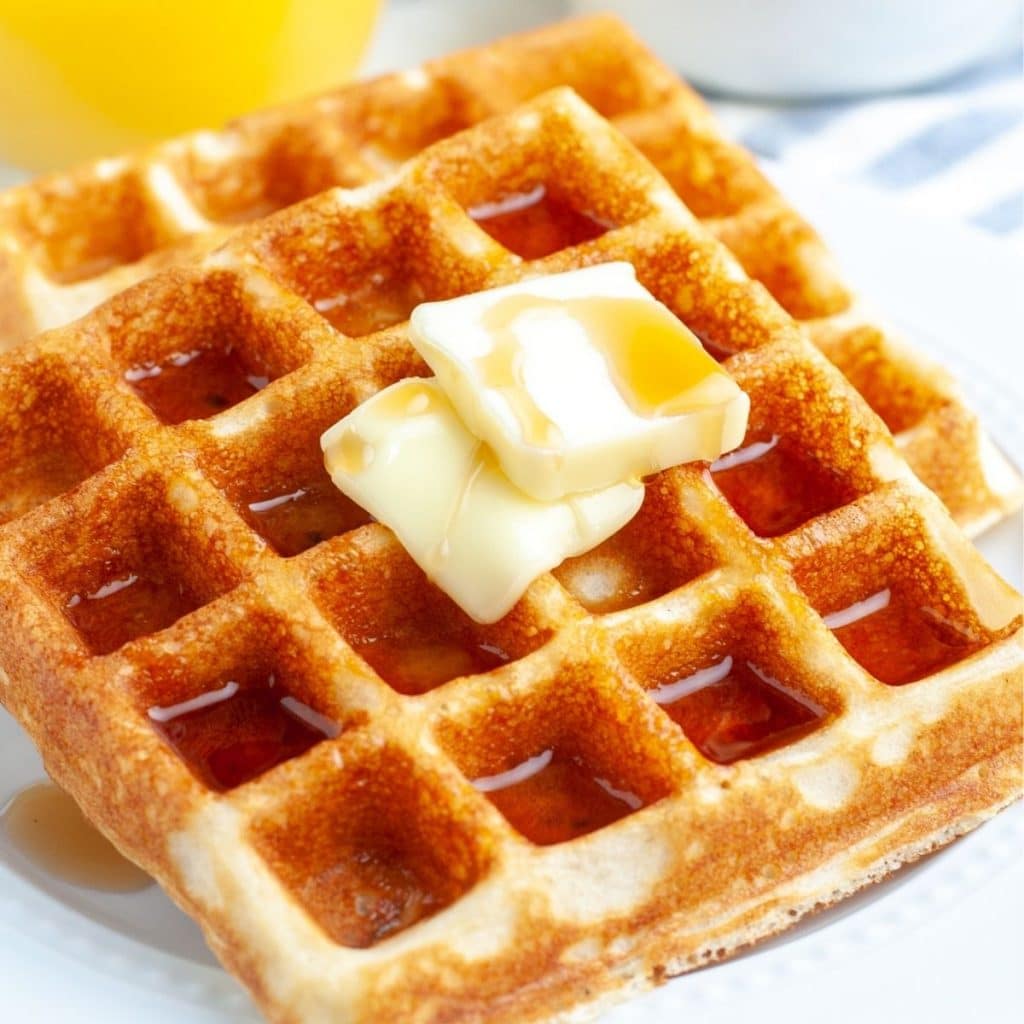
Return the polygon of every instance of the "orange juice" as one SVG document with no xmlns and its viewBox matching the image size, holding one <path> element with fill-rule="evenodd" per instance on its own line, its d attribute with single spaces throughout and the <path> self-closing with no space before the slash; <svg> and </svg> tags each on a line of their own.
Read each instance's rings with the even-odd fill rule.
<svg viewBox="0 0 1024 1024">
<path fill-rule="evenodd" d="M 267 104 L 294 98 L 344 82 L 357 67 L 377 15 L 379 0 L 180 0 L 167 4 L 149 0 L 23 0 L 0 5 L 0 160 L 33 169 L 52 168 L 198 127 L 216 127 L 234 115 Z"/>
</svg>

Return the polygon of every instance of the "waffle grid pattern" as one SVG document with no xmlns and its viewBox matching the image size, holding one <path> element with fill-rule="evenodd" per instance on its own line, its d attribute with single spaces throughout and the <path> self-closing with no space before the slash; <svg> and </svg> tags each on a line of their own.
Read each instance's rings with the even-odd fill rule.
<svg viewBox="0 0 1024 1024">
<path fill-rule="evenodd" d="M 2 358 L 0 384 L 10 395 L 3 428 L 29 457 L 59 428 L 75 441 L 85 482 L 0 529 L 0 695 L 35 738 L 55 779 L 200 922 L 212 946 L 274 1021 L 543 1020 L 573 1013 L 728 954 L 972 827 L 1019 791 L 1020 726 L 1007 711 L 1020 678 L 1019 599 L 993 574 L 899 457 L 885 428 L 772 299 L 698 223 L 626 141 L 567 89 L 431 147 L 387 184 L 327 193 L 254 226 L 194 267 L 171 269 L 127 291 L 76 325 L 52 332 Z M 752 398 L 752 431 L 797 432 L 803 456 L 831 469 L 839 505 L 775 539 L 757 536 L 722 496 L 706 466 L 681 467 L 653 478 L 639 518 L 590 556 L 538 580 L 510 616 L 490 627 L 475 626 L 425 580 L 384 527 L 347 519 L 336 536 L 288 558 L 252 529 L 252 497 L 306 485 L 318 471 L 320 431 L 394 379 L 427 372 L 406 340 L 403 305 L 608 259 L 630 259 L 643 283 L 709 341 L 724 333 L 744 348 L 727 365 Z M 198 698 L 226 680 L 269 676 L 294 698 L 337 724 L 341 732 L 239 787 L 218 793 L 156 731 L 146 711 Z M 724 765 L 710 761 L 649 696 L 666 679 L 685 677 L 726 653 L 756 663 L 818 710 L 815 728 L 774 752 Z M 820 617 L 899 577 L 935 613 L 960 624 L 976 642 L 959 664 L 912 687 L 884 687 L 847 655 Z M 631 814 L 583 838 L 547 846 L 530 843 L 469 780 L 502 772 L 542 749 L 558 750 L 631 798 Z M 271 379 L 259 393 L 207 419 L 164 423 L 124 376 L 134 368 L 207 347 L 231 347 L 246 370 Z M 492 197 L 541 180 L 612 227 L 600 237 L 527 263 L 494 242 L 465 212 Z M 501 649 L 509 663 L 486 674 L 465 674 L 419 697 L 401 696 L 356 653 L 394 628 Z M 76 620 L 73 599 L 135 573 L 159 585 L 138 614 Z M 636 573 L 657 583 L 613 614 L 588 615 L 574 580 L 590 558 L 589 574 Z M 380 332 L 355 338 L 331 326 L 314 307 L 343 312 L 355 292 Z M 384 922 L 359 909 L 364 893 L 414 893 Z M 412 280 L 415 295 L 388 289 L 394 279 Z"/>
<path fill-rule="evenodd" d="M 425 68 L 350 87 L 309 102 L 245 118 L 220 134 L 202 133 L 8 191 L 0 201 L 0 346 L 64 323 L 159 268 L 214 249 L 237 225 L 332 186 L 351 186 L 377 180 L 430 143 L 559 85 L 569 85 L 615 124 L 650 158 L 685 202 L 794 318 L 807 322 L 812 337 L 887 423 L 914 469 L 969 533 L 978 533 L 1021 502 L 1024 484 L 987 438 L 950 377 L 877 324 L 843 282 L 820 239 L 759 172 L 750 154 L 724 139 L 699 97 L 657 62 L 613 19 L 592 17 L 429 63 Z"/>
</svg>

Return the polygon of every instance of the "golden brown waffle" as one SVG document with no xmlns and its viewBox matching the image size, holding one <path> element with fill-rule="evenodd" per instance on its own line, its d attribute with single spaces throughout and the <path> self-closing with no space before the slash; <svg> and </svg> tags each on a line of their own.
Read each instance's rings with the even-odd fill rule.
<svg viewBox="0 0 1024 1024">
<path fill-rule="evenodd" d="M 776 932 L 975 826 L 1020 792 L 1020 599 L 986 564 L 903 460 L 882 423 L 773 299 L 697 221 L 625 139 L 568 90 L 558 90 L 430 148 L 385 184 L 327 192 L 248 229 L 194 267 L 170 269 L 0 360 L 2 490 L 14 519 L 0 529 L 0 696 L 36 740 L 49 770 L 121 849 L 156 876 L 274 1022 L 571 1020 Z M 702 336 L 744 349 L 726 364 L 752 398 L 749 446 L 777 442 L 765 456 L 739 465 L 686 465 L 652 478 L 638 518 L 598 549 L 537 580 L 505 620 L 477 626 L 426 580 L 389 533 L 328 488 L 317 439 L 325 428 L 382 386 L 424 371 L 401 323 L 364 337 L 367 328 L 401 318 L 413 302 L 618 258 L 632 261 L 642 282 Z M 465 211 L 543 183 L 562 206 L 550 257 L 527 263 L 493 240 Z M 538 756 L 550 762 L 532 781 L 485 794 L 472 785 Z M 833 633 L 822 618 L 888 589 L 886 610 Z M 536 238 L 536 225 L 504 223 L 510 245 Z M 584 219 L 608 230 L 572 246 Z M 717 685 L 696 687 L 694 672 L 720 674 Z M 315 713 L 287 713 L 284 695 Z M 81 486 L 26 510 L 85 476 Z"/>
<path fill-rule="evenodd" d="M 574 21 L 432 62 L 421 69 L 359 84 L 302 104 L 249 116 L 220 133 L 202 133 L 18 187 L 0 197 L 0 347 L 70 320 L 162 266 L 211 250 L 241 223 L 335 185 L 352 186 L 377 179 L 429 143 L 558 85 L 569 85 L 620 128 L 652 160 L 689 207 L 732 249 L 751 277 L 762 282 L 790 314 L 809 323 L 813 338 L 889 426 L 913 468 L 970 534 L 978 533 L 1024 500 L 1024 482 L 989 441 L 951 377 L 864 314 L 817 235 L 760 173 L 750 153 L 724 139 L 700 98 L 663 66 L 615 18 L 599 17 Z M 724 350 L 743 347 L 721 337 Z"/>
</svg>

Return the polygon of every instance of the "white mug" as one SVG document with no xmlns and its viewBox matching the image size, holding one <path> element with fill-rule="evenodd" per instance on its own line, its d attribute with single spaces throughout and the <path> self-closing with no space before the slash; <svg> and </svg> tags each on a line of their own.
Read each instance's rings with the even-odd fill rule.
<svg viewBox="0 0 1024 1024">
<path fill-rule="evenodd" d="M 662 58 L 697 84 L 723 92 L 775 98 L 802 98 L 848 95 L 907 87 L 949 75 L 983 58 L 1020 31 L 1020 0 L 571 0 L 577 12 L 612 10 L 628 21 Z"/>
</svg>

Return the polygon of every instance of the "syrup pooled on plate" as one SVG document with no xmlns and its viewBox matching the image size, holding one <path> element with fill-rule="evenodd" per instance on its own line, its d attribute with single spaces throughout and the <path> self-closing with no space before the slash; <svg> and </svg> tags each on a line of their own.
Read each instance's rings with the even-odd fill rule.
<svg viewBox="0 0 1024 1024">
<path fill-rule="evenodd" d="M 790 448 L 786 438 L 773 434 L 762 438 L 748 438 L 743 447 L 719 458 L 710 467 L 716 485 L 739 515 L 756 534 L 763 537 L 773 537 L 789 532 L 814 517 L 834 510 L 853 498 L 839 475 L 812 458 L 804 458 Z"/>
<path fill-rule="evenodd" d="M 195 698 L 167 707 L 150 707 L 149 716 L 154 726 L 201 780 L 214 789 L 229 790 L 253 779 L 281 763 L 304 753 L 323 739 L 337 736 L 341 730 L 337 724 L 291 696 L 279 685 L 275 674 L 257 675 L 242 683 L 232 679 Z"/>
<path fill-rule="evenodd" d="M 173 425 L 187 420 L 208 418 L 235 405 L 266 387 L 270 378 L 247 369 L 231 344 L 219 348 L 203 348 L 170 354 L 159 361 L 141 363 L 130 368 L 123 375 L 132 388 L 163 422 Z"/>
<path fill-rule="evenodd" d="M 323 541 L 371 522 L 372 517 L 344 495 L 326 479 L 291 489 L 267 494 L 259 499 L 246 502 L 247 517 L 255 529 L 284 557 L 297 555 Z"/>
<path fill-rule="evenodd" d="M 851 656 L 874 677 L 889 685 L 903 685 L 942 670 L 969 656 L 984 646 L 986 638 L 966 624 L 954 622 L 937 611 L 909 598 L 897 588 L 885 588 L 859 602 L 826 616 L 825 621 Z"/>
<path fill-rule="evenodd" d="M 510 194 L 497 201 L 480 204 L 469 209 L 469 216 L 488 234 L 507 249 L 528 260 L 539 259 L 558 251 L 600 237 L 612 227 L 592 214 L 576 210 L 573 206 L 549 192 L 545 185 L 539 184 L 529 191 Z"/>
<path fill-rule="evenodd" d="M 94 579 L 68 597 L 62 610 L 96 656 L 108 654 L 134 639 L 160 631 L 195 609 L 199 603 L 184 584 L 162 568 L 157 561 L 148 560 L 144 568 L 130 567 L 116 557 L 105 562 Z"/>
<path fill-rule="evenodd" d="M 430 640 L 396 635 L 379 637 L 353 644 L 355 650 L 395 691 L 407 695 L 423 694 L 459 676 L 489 672 L 512 660 L 507 653 L 495 645 L 468 640 L 464 642 L 442 639 Z"/>
<path fill-rule="evenodd" d="M 727 764 L 768 751 L 800 737 L 812 730 L 824 715 L 824 710 L 806 698 L 792 692 L 753 663 L 728 656 L 716 664 L 683 678 L 668 681 L 650 691 L 650 695 L 681 728 L 688 738 L 706 758 L 721 764 Z"/>
<path fill-rule="evenodd" d="M 612 823 L 644 805 L 641 798 L 598 774 L 579 755 L 568 755 L 557 749 L 549 748 L 502 773 L 475 779 L 472 784 L 486 795 L 518 832 L 536 845 L 552 845 L 580 837 Z"/>
<path fill-rule="evenodd" d="M 153 884 L 152 878 L 121 854 L 85 817 L 73 799 L 52 782 L 40 782 L 32 785 L 16 794 L 0 813 L 0 823 L 4 833 L 19 853 L 57 880 L 81 887 L 111 892 L 131 892 L 141 890 Z"/>
</svg>

